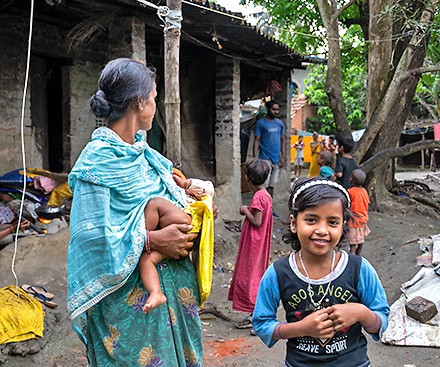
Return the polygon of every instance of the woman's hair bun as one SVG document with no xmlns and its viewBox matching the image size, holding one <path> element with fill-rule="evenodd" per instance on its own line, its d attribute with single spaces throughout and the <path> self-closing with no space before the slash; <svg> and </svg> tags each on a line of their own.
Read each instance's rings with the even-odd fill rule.
<svg viewBox="0 0 440 367">
<path fill-rule="evenodd" d="M 112 110 L 111 106 L 104 91 L 100 89 L 91 97 L 90 102 L 90 106 L 92 111 L 97 117 L 101 117 L 104 118 L 109 116 Z"/>
</svg>

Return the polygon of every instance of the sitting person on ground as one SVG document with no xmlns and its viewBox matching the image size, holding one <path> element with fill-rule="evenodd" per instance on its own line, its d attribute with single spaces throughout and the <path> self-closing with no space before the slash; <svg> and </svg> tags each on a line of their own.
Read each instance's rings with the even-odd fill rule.
<svg viewBox="0 0 440 367">
<path fill-rule="evenodd" d="M 320 171 L 319 172 L 321 177 L 334 181 L 336 180 L 336 177 L 332 168 L 330 167 L 332 162 L 333 156 L 331 152 L 327 151 L 321 151 L 319 154 L 318 159 L 318 163 L 320 167 Z"/>
<path fill-rule="evenodd" d="M 6 245 L 14 241 L 13 235 L 17 230 L 18 224 L 18 220 L 16 219 L 16 215 L 9 206 L 9 203 L 15 199 L 7 193 L 0 193 L 0 245 Z M 25 228 L 29 227 L 30 223 L 24 219 L 19 226 L 21 231 L 25 229 Z"/>
</svg>

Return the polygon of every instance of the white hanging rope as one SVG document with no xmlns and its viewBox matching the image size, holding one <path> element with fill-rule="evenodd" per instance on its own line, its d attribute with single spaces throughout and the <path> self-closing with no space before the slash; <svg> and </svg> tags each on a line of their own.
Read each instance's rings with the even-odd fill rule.
<svg viewBox="0 0 440 367">
<path fill-rule="evenodd" d="M 148 6 L 157 10 L 157 14 L 164 24 L 164 33 L 172 29 L 181 29 L 181 23 L 183 19 L 181 10 L 172 10 L 168 8 L 170 7 L 164 6 L 158 6 L 146 0 L 137 0 L 140 4 L 140 5 L 144 7 Z"/>
<path fill-rule="evenodd" d="M 15 235 L 14 246 L 14 252 L 11 266 L 11 270 L 16 282 L 16 286 L 18 289 L 18 283 L 19 283 L 17 275 L 15 271 L 15 262 L 17 253 L 18 243 L 18 234 L 20 230 L 20 225 L 22 218 L 25 197 L 26 191 L 26 159 L 24 137 L 24 129 L 25 127 L 24 122 L 26 103 L 26 98 L 28 85 L 30 64 L 31 50 L 31 45 L 33 29 L 34 1 L 35 0 L 31 0 L 28 44 L 27 57 L 26 69 L 24 86 L 23 93 L 21 112 L 21 121 L 20 125 L 21 133 L 21 148 L 22 154 L 23 176 L 23 183 L 22 194 L 17 227 Z"/>
</svg>

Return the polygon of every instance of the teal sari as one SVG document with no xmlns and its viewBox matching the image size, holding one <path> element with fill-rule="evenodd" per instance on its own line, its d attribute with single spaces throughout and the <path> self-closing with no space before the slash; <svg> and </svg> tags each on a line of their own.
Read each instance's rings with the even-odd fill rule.
<svg viewBox="0 0 440 367">
<path fill-rule="evenodd" d="M 137 134 L 133 146 L 124 142 L 111 130 L 105 127 L 95 130 L 91 140 L 83 150 L 69 176 L 69 184 L 73 193 L 70 228 L 71 236 L 68 253 L 68 311 L 75 331 L 87 347 L 87 357 L 91 366 L 196 367 L 202 366 L 202 338 L 198 311 L 199 297 L 194 267 L 188 258 L 177 260 L 165 260 L 157 266 L 162 289 L 168 302 L 147 314 L 142 314 L 142 307 L 148 297 L 139 276 L 138 261 L 144 247 L 146 233 L 145 226 L 144 209 L 150 199 L 156 197 L 166 198 L 182 209 L 185 204 L 184 192 L 172 181 L 171 162 L 149 147 L 142 135 Z"/>
</svg>

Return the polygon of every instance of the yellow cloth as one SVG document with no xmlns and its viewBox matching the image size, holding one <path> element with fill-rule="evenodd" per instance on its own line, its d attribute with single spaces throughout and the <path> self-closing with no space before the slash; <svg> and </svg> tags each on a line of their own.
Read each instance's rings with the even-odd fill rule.
<svg viewBox="0 0 440 367">
<path fill-rule="evenodd" d="M 69 186 L 67 182 L 66 182 L 57 186 L 52 192 L 50 196 L 48 201 L 47 206 L 52 207 L 58 207 L 62 206 L 65 202 L 67 200 L 71 198 L 72 197 L 72 193 Z"/>
<path fill-rule="evenodd" d="M 0 344 L 23 341 L 37 337 L 43 337 L 44 323 L 44 314 L 41 303 L 36 300 L 20 288 L 13 286 L 7 286 L 0 289 Z"/>
<path fill-rule="evenodd" d="M 196 201 L 188 205 L 185 210 L 192 218 L 193 229 L 189 232 L 200 233 L 199 237 L 200 237 L 199 245 L 193 250 L 193 262 L 195 266 L 200 296 L 200 305 L 203 306 L 203 304 L 208 298 L 211 292 L 214 249 L 214 230 L 213 205 L 213 197 L 209 195 L 205 195 L 201 201 Z"/>
<path fill-rule="evenodd" d="M 321 151 L 321 147 L 320 143 L 319 143 L 312 148 L 311 147 L 312 152 L 310 165 L 308 178 L 309 177 L 315 177 L 320 175 L 320 167 L 318 163 L 318 159 L 320 151 Z"/>
</svg>

